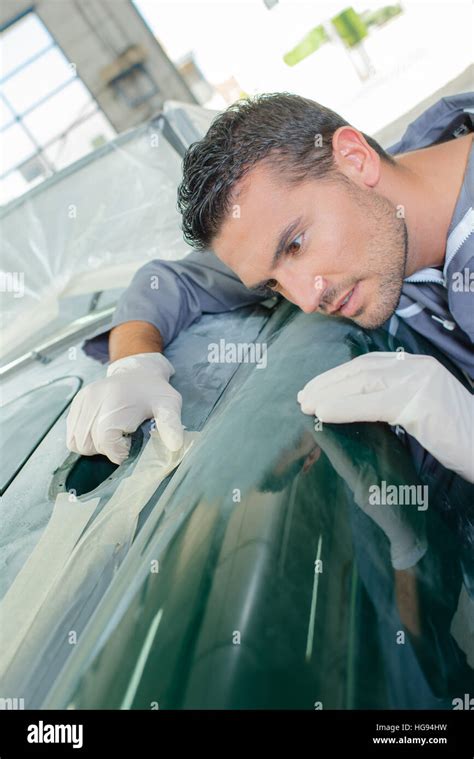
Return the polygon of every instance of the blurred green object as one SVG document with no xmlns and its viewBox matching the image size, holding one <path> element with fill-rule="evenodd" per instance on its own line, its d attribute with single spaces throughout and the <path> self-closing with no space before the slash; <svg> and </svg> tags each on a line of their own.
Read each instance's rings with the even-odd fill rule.
<svg viewBox="0 0 474 759">
<path fill-rule="evenodd" d="M 334 27 L 346 46 L 352 48 L 358 45 L 368 34 L 367 27 L 359 14 L 353 8 L 349 8 L 331 19 Z"/>
<path fill-rule="evenodd" d="M 396 16 L 402 13 L 404 8 L 399 4 L 386 6 L 373 11 L 366 11 L 361 14 L 361 18 L 367 27 L 372 26 L 381 26 Z"/>
<path fill-rule="evenodd" d="M 325 43 L 329 41 L 329 38 L 323 25 L 319 25 L 311 30 L 294 48 L 283 56 L 284 62 L 289 66 L 293 66 L 300 62 L 320 48 Z"/>
</svg>

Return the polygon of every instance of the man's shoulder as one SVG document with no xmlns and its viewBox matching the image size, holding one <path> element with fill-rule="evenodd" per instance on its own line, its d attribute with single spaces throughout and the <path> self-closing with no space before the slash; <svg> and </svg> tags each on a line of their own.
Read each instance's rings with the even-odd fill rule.
<svg viewBox="0 0 474 759">
<path fill-rule="evenodd" d="M 442 98 L 425 110 L 413 121 L 409 124 L 401 139 L 394 145 L 386 150 L 393 155 L 429 146 L 438 142 L 454 138 L 470 131 L 474 131 L 474 92 L 468 92 Z"/>
</svg>

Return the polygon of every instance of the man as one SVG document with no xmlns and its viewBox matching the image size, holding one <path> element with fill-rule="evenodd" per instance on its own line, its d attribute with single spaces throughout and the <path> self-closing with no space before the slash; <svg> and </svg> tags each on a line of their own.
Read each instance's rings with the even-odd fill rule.
<svg viewBox="0 0 474 759">
<path fill-rule="evenodd" d="M 124 434 L 132 432 L 147 418 L 154 417 L 166 444 L 175 449 L 182 444 L 181 398 L 168 382 L 174 367 L 162 356 L 163 347 L 204 312 L 216 313 L 268 298 L 270 293 L 289 299 L 307 313 L 318 311 L 332 318 L 349 318 L 368 330 L 384 325 L 394 334 L 400 317 L 447 355 L 469 383 L 474 374 L 474 313 L 472 302 L 474 258 L 473 141 L 469 129 L 474 100 L 472 94 L 445 99 L 421 116 L 389 155 L 376 142 L 327 108 L 302 97 L 281 93 L 237 102 L 214 121 L 206 136 L 188 150 L 178 195 L 185 237 L 199 249 L 180 262 L 153 261 L 138 271 L 115 312 L 109 346 L 111 361 L 106 378 L 83 389 L 74 400 L 68 420 L 68 447 L 86 455 L 100 451 L 118 464 L 127 456 L 129 443 Z M 472 443 L 472 394 L 447 368 L 429 356 L 370 353 L 314 378 L 297 396 L 303 412 L 317 415 L 323 422 L 382 421 L 401 426 L 446 467 L 474 482 Z M 159 276 L 159 291 L 151 289 L 152 276 Z"/>
</svg>

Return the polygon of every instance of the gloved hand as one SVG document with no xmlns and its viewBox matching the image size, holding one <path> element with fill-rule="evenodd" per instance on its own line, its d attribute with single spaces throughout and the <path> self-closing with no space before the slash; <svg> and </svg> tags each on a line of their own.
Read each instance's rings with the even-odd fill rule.
<svg viewBox="0 0 474 759">
<path fill-rule="evenodd" d="M 128 457 L 131 441 L 123 435 L 134 432 L 144 420 L 154 418 L 163 442 L 174 452 L 183 445 L 183 426 L 181 422 L 182 397 L 169 383 L 169 378 L 175 373 L 172 364 L 160 353 L 142 353 L 120 359 L 109 364 L 106 377 L 84 387 L 73 400 L 67 420 L 67 446 L 70 450 L 84 455 L 103 454 L 116 464 L 122 463 Z"/>
<path fill-rule="evenodd" d="M 303 413 L 314 414 L 323 422 L 382 421 L 402 427 L 441 463 L 470 482 L 474 482 L 473 430 L 474 426 L 474 399 L 470 392 L 440 363 L 434 357 L 401 352 L 375 352 L 360 356 L 312 379 L 297 395 Z"/>
</svg>

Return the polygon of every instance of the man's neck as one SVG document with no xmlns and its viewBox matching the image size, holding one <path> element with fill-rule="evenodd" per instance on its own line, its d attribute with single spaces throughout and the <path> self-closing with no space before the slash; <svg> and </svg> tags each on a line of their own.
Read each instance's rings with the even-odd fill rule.
<svg viewBox="0 0 474 759">
<path fill-rule="evenodd" d="M 405 276 L 409 276 L 415 272 L 427 267 L 442 266 L 445 258 L 447 234 L 462 185 L 474 135 L 470 134 L 442 144 L 395 156 L 396 167 L 382 161 L 381 177 L 376 189 L 391 201 L 399 210 L 402 206 L 408 231 L 408 256 Z"/>
</svg>

